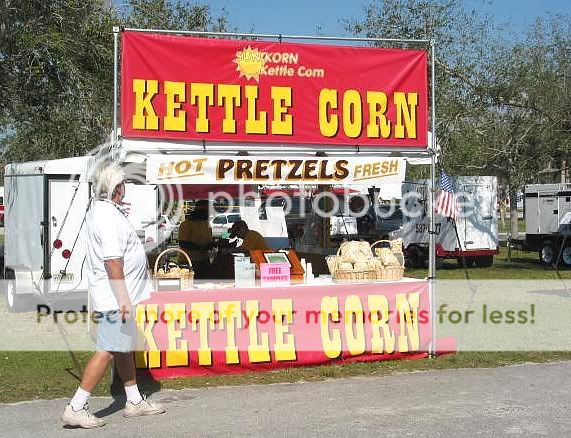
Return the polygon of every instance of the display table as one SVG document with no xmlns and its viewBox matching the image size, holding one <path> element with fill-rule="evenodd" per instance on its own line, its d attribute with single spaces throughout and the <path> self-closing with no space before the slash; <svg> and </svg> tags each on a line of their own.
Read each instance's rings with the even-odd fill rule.
<svg viewBox="0 0 571 438">
<path fill-rule="evenodd" d="M 330 283 L 324 282 L 283 287 L 206 289 L 153 293 L 150 299 L 137 306 L 137 322 L 139 329 L 139 345 L 136 360 L 137 368 L 146 369 L 156 379 L 186 376 L 244 372 L 345 361 L 362 361 L 425 357 L 430 343 L 430 316 L 427 280 L 405 279 L 398 281 L 355 283 Z"/>
</svg>

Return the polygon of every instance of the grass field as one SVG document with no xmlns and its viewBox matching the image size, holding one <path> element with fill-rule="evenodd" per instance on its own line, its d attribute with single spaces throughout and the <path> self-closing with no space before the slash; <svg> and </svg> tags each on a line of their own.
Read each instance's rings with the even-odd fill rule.
<svg viewBox="0 0 571 438">
<path fill-rule="evenodd" d="M 511 232 L 511 224 L 509 218 L 503 222 L 500 220 L 498 220 L 498 232 L 501 233 L 506 233 Z M 520 218 L 519 220 L 518 218 L 518 231 L 521 233 L 525 233 L 526 228 L 526 224 L 524 219 Z"/>
<path fill-rule="evenodd" d="M 556 272 L 554 268 L 550 266 L 544 266 L 540 263 L 537 252 L 526 252 L 519 250 L 512 250 L 512 260 L 508 263 L 508 252 L 506 247 L 500 247 L 500 251 L 498 255 L 494 257 L 494 262 L 492 267 L 486 268 L 469 268 L 469 275 L 471 279 L 526 279 L 530 280 L 547 279 L 558 279 L 560 275 L 562 278 L 571 279 L 571 269 L 561 269 Z M 466 278 L 464 269 L 458 269 L 458 263 L 454 260 L 446 260 L 441 269 L 437 270 L 437 279 L 457 280 Z M 417 278 L 422 278 L 426 277 L 428 273 L 426 269 L 412 269 L 406 268 L 406 276 Z"/>
<path fill-rule="evenodd" d="M 365 375 L 387 375 L 392 373 L 419 370 L 473 367 L 494 367 L 527 362 L 542 362 L 560 360 L 571 360 L 571 352 L 465 352 L 426 360 L 373 362 L 311 367 L 300 367 L 269 372 L 167 380 L 159 382 L 143 381 L 141 386 L 148 391 L 155 391 L 160 388 L 167 389 L 174 389 L 220 385 L 263 384 L 282 382 L 290 382 Z M 77 387 L 80 370 L 76 369 L 69 352 L 0 352 L 0 402 L 12 402 L 23 400 L 69 397 Z M 563 278 L 571 279 L 571 270 L 561 271 L 558 275 L 552 268 L 542 267 L 537 258 L 537 254 L 514 251 L 512 263 L 508 263 L 506 249 L 502 248 L 491 268 L 474 268 L 469 270 L 471 279 L 557 279 L 559 274 Z M 456 262 L 449 261 L 437 273 L 438 279 L 463 279 L 465 275 L 463 269 L 458 268 Z M 109 372 L 95 393 L 98 395 L 110 394 Z M 87 352 L 74 353 L 81 367 L 85 366 L 91 354 Z M 407 276 L 422 278 L 427 275 L 426 270 L 416 269 L 405 272 Z"/>
<path fill-rule="evenodd" d="M 437 369 L 472 368 L 485 368 L 532 362 L 543 362 L 563 360 L 571 360 L 571 352 L 516 352 L 505 353 L 499 352 L 479 352 L 447 355 L 425 360 L 407 360 L 357 363 L 311 367 L 301 367 L 265 372 L 165 380 L 158 382 L 146 380 L 140 381 L 139 385 L 145 393 L 155 392 L 159 389 L 176 389 L 231 385 L 264 384 L 304 381 L 315 381 L 332 378 L 372 375 L 387 375 L 402 372 Z M 0 380 L 2 384 L 0 395 L 0 402 L 14 402 L 23 400 L 46 399 L 71 397 L 78 386 L 77 372 L 70 354 L 65 352 L 29 352 L 7 353 L 0 353 Z M 107 373 L 93 395 L 110 395 L 110 373 Z M 90 356 L 88 352 L 75 353 L 81 367 L 86 364 Z"/>
</svg>

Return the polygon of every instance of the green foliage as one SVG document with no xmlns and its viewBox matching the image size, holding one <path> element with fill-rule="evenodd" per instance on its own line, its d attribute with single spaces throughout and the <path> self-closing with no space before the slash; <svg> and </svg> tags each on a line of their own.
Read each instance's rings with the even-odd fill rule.
<svg viewBox="0 0 571 438">
<path fill-rule="evenodd" d="M 442 149 L 441 164 L 449 173 L 459 175 L 494 175 L 498 177 L 504 193 L 515 199 L 515 193 L 529 183 L 559 181 L 562 168 L 571 162 L 571 119 L 569 109 L 571 101 L 571 22 L 569 16 L 551 16 L 538 18 L 525 37 L 518 41 L 509 25 L 500 24 L 486 13 L 487 1 L 469 2 L 457 0 L 378 0 L 371 2 L 365 10 L 363 19 L 345 23 L 347 29 L 357 34 L 373 38 L 422 39 L 435 41 L 437 134 L 438 142 Z M 512 230 L 517 236 L 517 222 L 513 221 Z"/>
<path fill-rule="evenodd" d="M 13 160 L 44 158 L 78 154 L 90 148 L 104 137 L 109 123 L 110 92 L 102 92 L 112 80 L 113 63 L 111 30 L 113 15 L 103 0 L 84 1 L 80 0 L 63 0 L 39 2 L 22 1 L 4 2 L 0 56 L 3 60 L 0 87 L 3 97 L 1 107 L 4 146 L 6 159 Z"/>
<path fill-rule="evenodd" d="M 442 165 L 452 174 L 469 174 L 463 169 L 477 158 L 472 139 L 476 134 L 472 128 L 474 121 L 480 115 L 474 90 L 478 88 L 478 78 L 481 73 L 481 62 L 488 54 L 488 44 L 492 21 L 483 13 L 482 2 L 474 2 L 470 8 L 466 8 L 466 3 L 455 0 L 380 0 L 371 2 L 365 11 L 365 17 L 360 21 L 346 22 L 347 29 L 361 35 L 372 38 L 409 39 L 431 40 L 435 42 L 435 71 L 437 112 L 436 127 L 438 142 L 442 150 Z M 383 44 L 393 47 L 394 43 Z M 410 48 L 411 44 L 401 44 Z"/>
<path fill-rule="evenodd" d="M 207 4 L 192 4 L 182 1 L 173 2 L 164 0 L 130 0 L 121 4 L 123 9 L 119 11 L 107 0 L 5 0 L 0 5 L 0 61 L 0 144 L 5 162 L 58 158 L 80 155 L 102 143 L 113 128 L 113 26 L 183 30 L 224 31 L 227 25 L 225 15 L 213 20 Z"/>
<path fill-rule="evenodd" d="M 522 188 L 526 183 L 541 182 L 547 167 L 558 167 L 562 160 L 569 159 L 569 112 L 564 109 L 570 98 L 569 89 L 565 82 L 571 71 L 571 57 L 568 48 L 571 42 L 570 21 L 553 17 L 547 21 L 538 19 L 525 41 L 517 42 L 508 47 L 503 47 L 495 51 L 481 80 L 480 96 L 482 116 L 476 126 L 482 133 L 478 150 L 483 167 L 492 170 L 512 192 Z M 565 22 L 568 30 L 561 28 Z"/>
<path fill-rule="evenodd" d="M 128 0 L 124 5 L 122 16 L 124 27 L 150 29 L 155 29 L 205 31 L 223 32 L 227 30 L 227 19 L 225 14 L 213 21 L 210 11 L 210 7 L 206 4 L 191 4 L 187 1 L 176 0 L 176 2 L 167 0 Z"/>
<path fill-rule="evenodd" d="M 138 382 L 139 388 L 144 392 L 161 390 L 195 388 L 211 388 L 216 386 L 266 384 L 319 381 L 324 379 L 363 376 L 393 375 L 397 373 L 443 369 L 488 368 L 507 366 L 517 364 L 541 363 L 571 360 L 571 352 L 510 352 L 462 352 L 451 355 L 442 355 L 430 360 L 394 360 L 363 362 L 348 362 L 310 367 L 295 367 L 262 372 L 252 372 L 233 375 L 228 374 L 168 379 L 157 382 L 148 377 L 142 376 Z M 68 397 L 77 389 L 78 383 L 77 371 L 68 352 L 31 352 L 7 351 L 0 353 L 0 377 L 3 383 L 3 390 L 0 394 L 0 403 L 10 403 L 27 400 L 45 400 Z M 110 373 L 106 373 L 93 394 L 101 397 L 111 395 Z M 75 352 L 80 367 L 85 367 L 92 353 L 88 352 Z"/>
</svg>

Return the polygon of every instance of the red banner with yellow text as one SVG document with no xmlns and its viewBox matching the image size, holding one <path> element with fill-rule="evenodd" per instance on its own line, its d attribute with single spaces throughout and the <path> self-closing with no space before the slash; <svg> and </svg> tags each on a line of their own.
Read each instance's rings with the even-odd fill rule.
<svg viewBox="0 0 571 438">
<path fill-rule="evenodd" d="M 305 286 L 178 292 L 158 292 L 137 307 L 137 321 L 139 332 L 139 344 L 136 359 L 138 368 L 148 369 L 154 378 L 260 371 L 277 368 L 313 365 L 331 362 L 381 360 L 425 357 L 431 338 L 427 281 L 406 280 L 397 282 L 358 284 L 312 285 Z"/>
<path fill-rule="evenodd" d="M 360 47 L 218 39 L 131 32 L 122 33 L 121 112 L 122 136 L 128 138 L 155 138 L 185 141 L 244 142 L 251 143 L 356 145 L 369 146 L 427 147 L 428 94 L 427 77 L 427 53 L 423 50 L 369 48 Z"/>
</svg>

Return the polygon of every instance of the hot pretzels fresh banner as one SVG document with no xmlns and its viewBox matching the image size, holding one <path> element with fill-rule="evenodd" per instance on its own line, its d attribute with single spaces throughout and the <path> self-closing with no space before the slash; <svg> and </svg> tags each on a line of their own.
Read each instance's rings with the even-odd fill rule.
<svg viewBox="0 0 571 438">
<path fill-rule="evenodd" d="M 171 182 L 191 184 L 219 184 L 256 182 L 265 184 L 302 183 L 314 184 L 323 183 L 347 184 L 402 183 L 406 169 L 406 161 L 401 158 L 358 157 L 336 158 L 332 157 L 322 158 L 279 158 L 267 156 L 233 156 L 197 155 L 157 155 L 147 156 L 147 181 L 151 183 L 160 183 Z"/>
<path fill-rule="evenodd" d="M 121 105 L 122 135 L 127 138 L 155 138 L 179 140 L 201 140 L 231 142 L 285 143 L 411 147 L 427 147 L 427 54 L 421 50 L 383 49 L 356 47 L 228 40 L 128 32 L 123 32 L 122 39 Z"/>
</svg>

